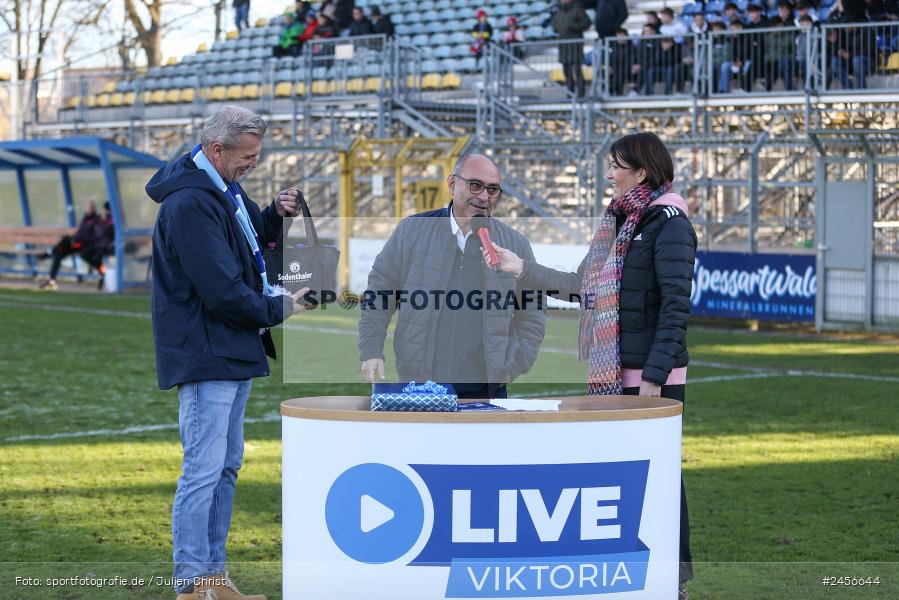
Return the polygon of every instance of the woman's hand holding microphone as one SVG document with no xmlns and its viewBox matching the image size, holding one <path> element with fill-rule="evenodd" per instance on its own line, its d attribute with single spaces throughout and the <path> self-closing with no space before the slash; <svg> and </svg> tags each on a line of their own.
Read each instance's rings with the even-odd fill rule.
<svg viewBox="0 0 899 600">
<path fill-rule="evenodd" d="M 524 266 L 523 260 L 516 254 L 512 251 L 499 246 L 494 243 L 491 245 L 498 255 L 500 260 L 498 270 L 511 273 L 517 278 L 521 276 Z M 490 261 L 487 249 L 482 246 L 481 253 L 488 268 L 494 268 Z"/>
</svg>

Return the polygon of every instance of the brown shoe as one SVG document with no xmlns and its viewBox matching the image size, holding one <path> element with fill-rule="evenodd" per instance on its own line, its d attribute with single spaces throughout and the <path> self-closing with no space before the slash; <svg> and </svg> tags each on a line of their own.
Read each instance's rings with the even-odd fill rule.
<svg viewBox="0 0 899 600">
<path fill-rule="evenodd" d="M 266 600 L 266 597 L 262 595 L 243 595 L 230 578 L 229 572 L 227 570 L 222 573 L 194 580 L 197 582 L 196 589 L 200 591 L 213 592 L 212 600 Z"/>
<path fill-rule="evenodd" d="M 214 591 L 210 590 L 199 590 L 195 587 L 194 591 L 190 593 L 181 593 L 177 594 L 176 600 L 217 600 Z"/>
</svg>

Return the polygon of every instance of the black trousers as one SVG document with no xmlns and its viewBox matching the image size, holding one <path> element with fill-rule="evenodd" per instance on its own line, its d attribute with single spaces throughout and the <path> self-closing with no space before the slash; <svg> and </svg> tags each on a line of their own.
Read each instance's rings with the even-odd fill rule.
<svg viewBox="0 0 899 600">
<path fill-rule="evenodd" d="M 566 88 L 580 98 L 585 96 L 585 82 L 581 66 L 582 61 L 562 62 Z"/>
<path fill-rule="evenodd" d="M 689 521 L 686 495 L 682 476 L 681 479 L 680 526 L 680 538 L 679 559 L 680 563 L 679 574 L 679 581 L 684 582 L 693 578 L 692 557 L 690 546 L 690 540 Z M 675 400 L 684 403 L 685 399 L 685 385 L 662 386 L 661 397 Z M 639 395 L 639 387 L 624 388 L 623 393 L 627 395 Z"/>
<path fill-rule="evenodd" d="M 71 236 L 64 236 L 52 249 L 51 253 L 52 259 L 52 263 L 49 275 L 49 279 L 55 279 L 59 271 L 63 259 L 70 255 L 78 252 L 80 248 L 80 244 L 74 242 Z"/>
</svg>

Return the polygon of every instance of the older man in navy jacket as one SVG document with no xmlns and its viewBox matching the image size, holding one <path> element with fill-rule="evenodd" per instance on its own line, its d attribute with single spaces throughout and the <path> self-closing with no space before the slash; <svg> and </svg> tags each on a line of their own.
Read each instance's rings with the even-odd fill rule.
<svg viewBox="0 0 899 600">
<path fill-rule="evenodd" d="M 302 307 L 296 304 L 305 289 L 292 296 L 266 282 L 262 248 L 280 244 L 283 218 L 298 215 L 298 191 L 291 189 L 280 192 L 271 205 L 261 211 L 237 183 L 258 159 L 267 124 L 258 116 L 243 107 L 228 106 L 211 115 L 203 126 L 200 146 L 161 168 L 146 186 L 147 194 L 160 205 L 153 240 L 152 316 L 159 386 L 165 390 L 177 385 L 180 403 L 179 418 L 183 455 L 182 470 L 172 508 L 172 523 L 175 590 L 178 600 L 209 598 L 232 600 L 263 597 L 242 595 L 225 571 L 225 550 L 237 477 L 243 455 L 243 416 L 253 377 L 270 375 L 266 355 L 274 356 L 274 346 L 268 330 Z"/>
</svg>

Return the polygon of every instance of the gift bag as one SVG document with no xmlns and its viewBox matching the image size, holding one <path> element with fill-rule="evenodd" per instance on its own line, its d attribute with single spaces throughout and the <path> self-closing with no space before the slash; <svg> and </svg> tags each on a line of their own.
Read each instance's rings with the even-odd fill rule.
<svg viewBox="0 0 899 600">
<path fill-rule="evenodd" d="M 299 204 L 303 217 L 306 238 L 305 243 L 294 246 L 285 244 L 282 249 L 270 248 L 264 250 L 263 254 L 269 283 L 273 285 L 280 285 L 292 292 L 306 287 L 311 288 L 307 298 L 314 304 L 326 304 L 337 300 L 337 289 L 336 276 L 340 252 L 336 247 L 320 244 L 309 208 L 302 193 L 299 193 Z"/>
</svg>

